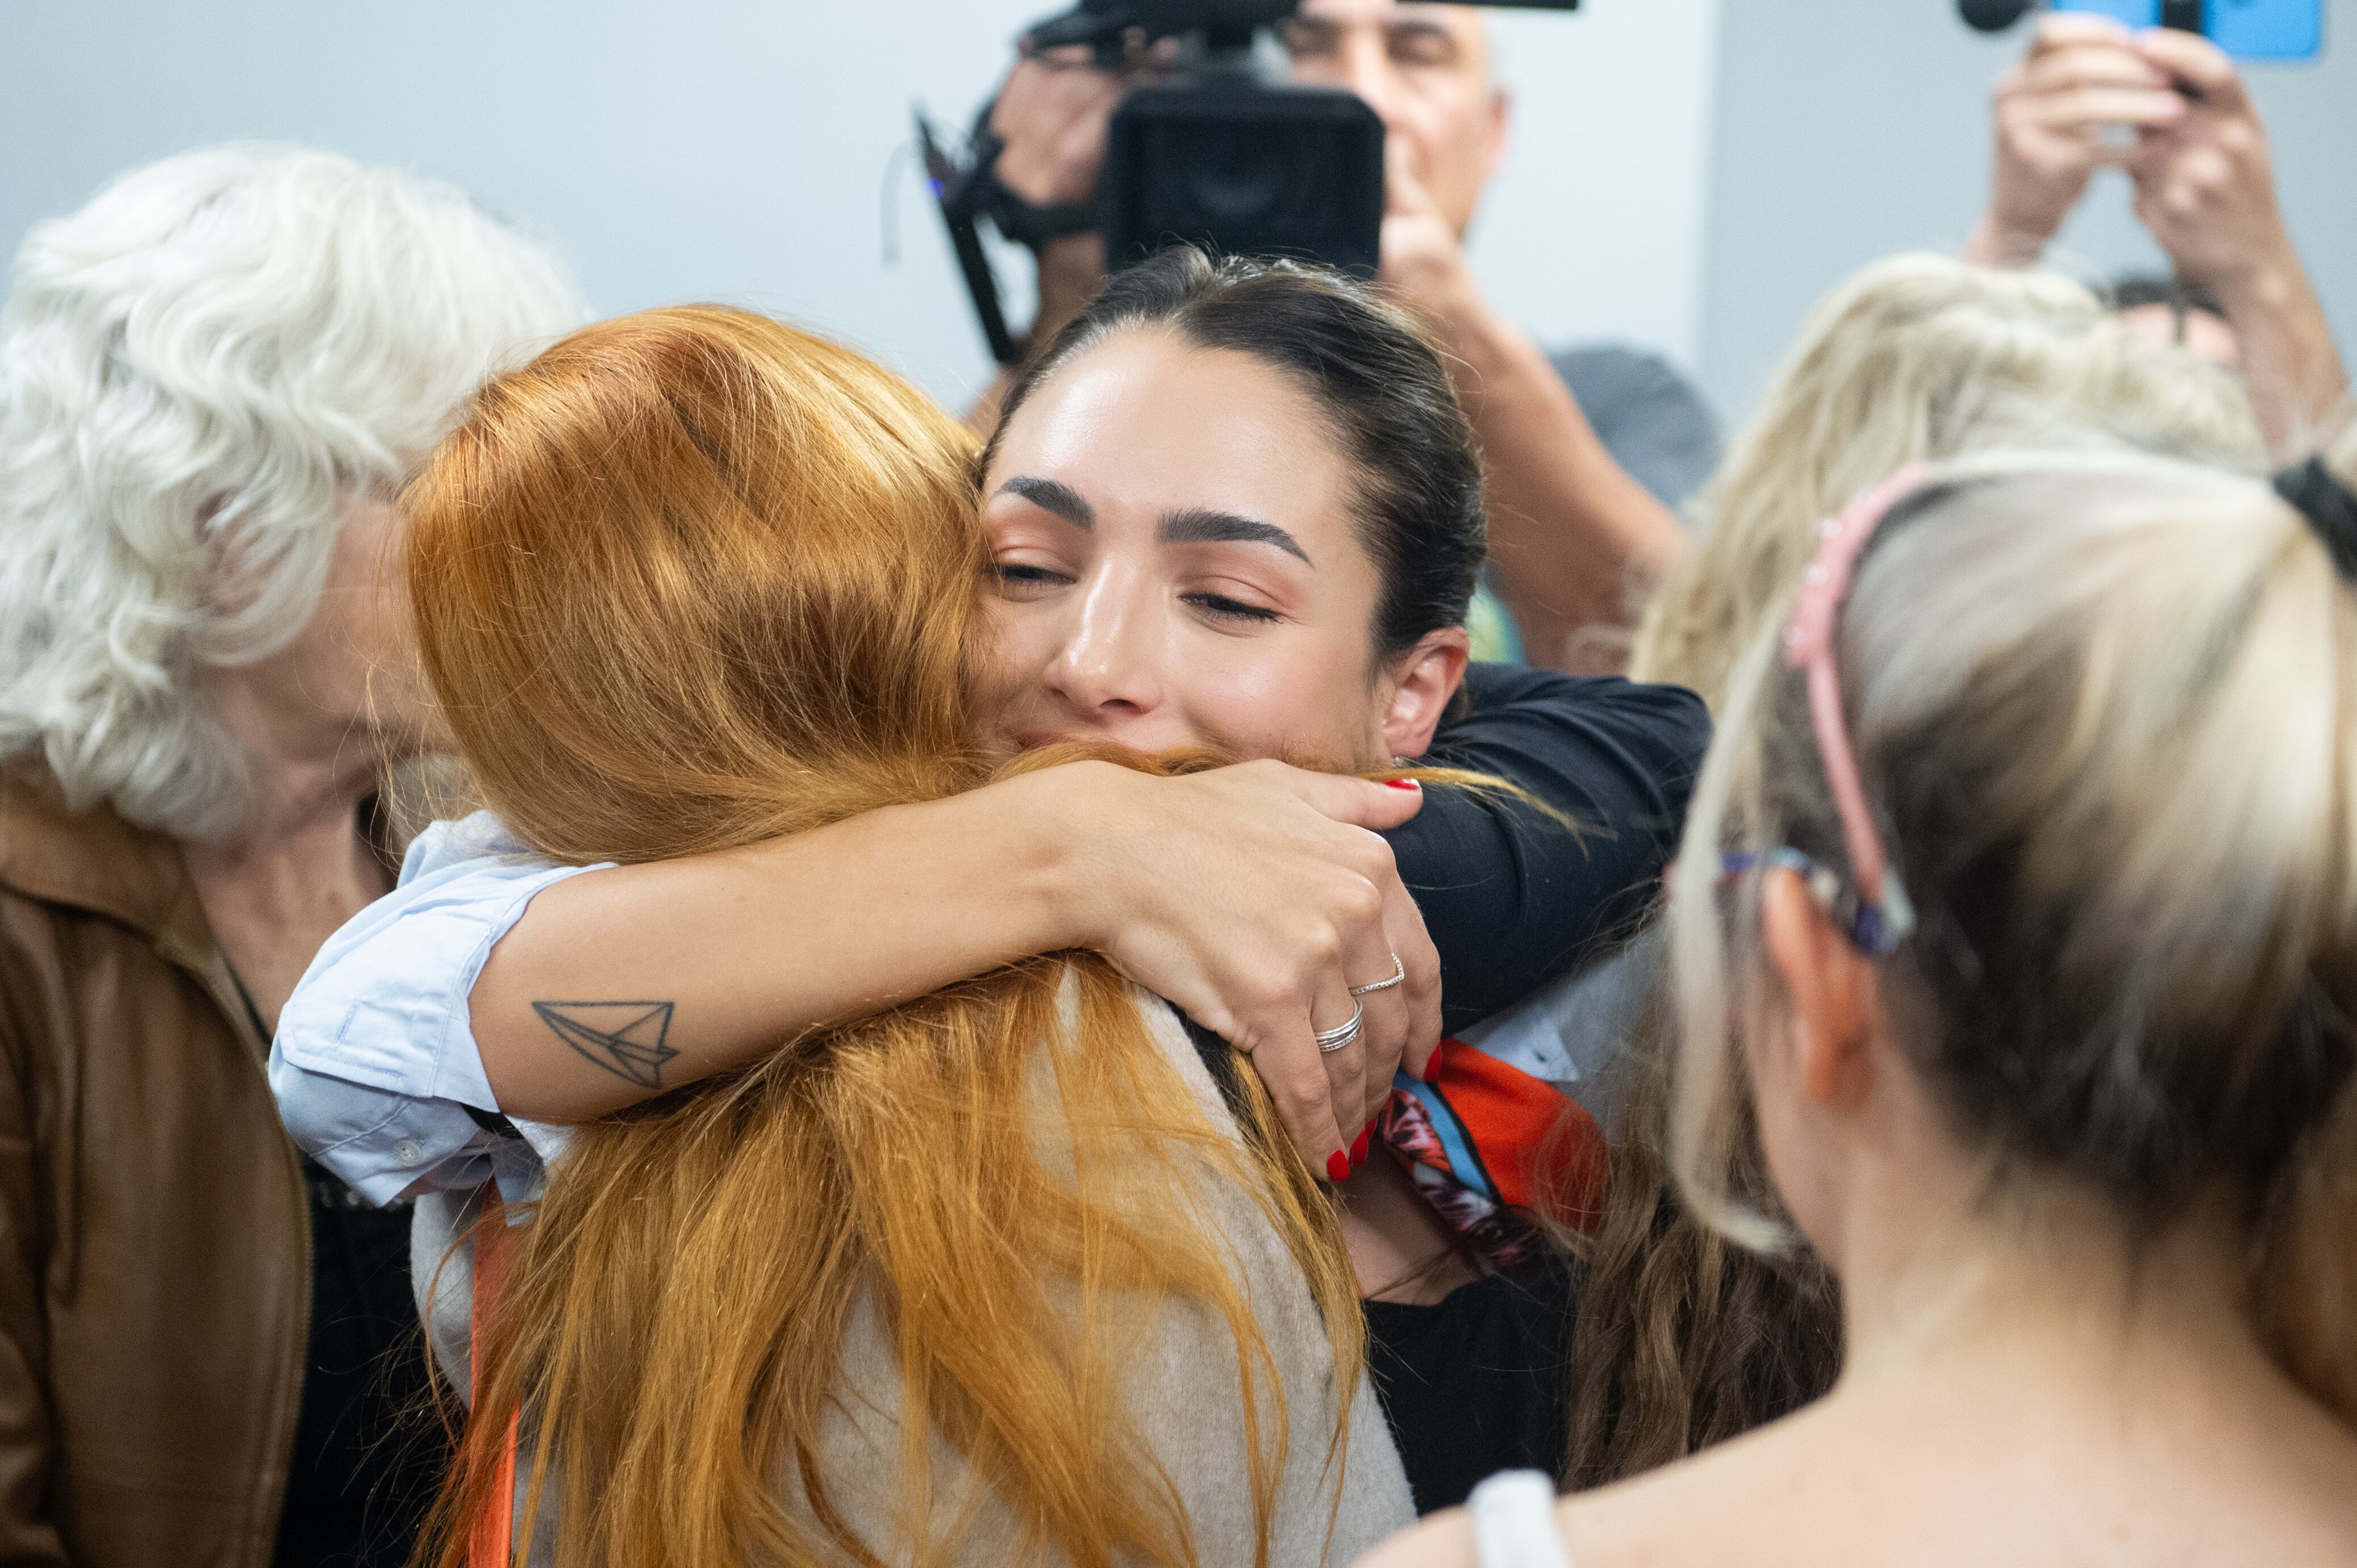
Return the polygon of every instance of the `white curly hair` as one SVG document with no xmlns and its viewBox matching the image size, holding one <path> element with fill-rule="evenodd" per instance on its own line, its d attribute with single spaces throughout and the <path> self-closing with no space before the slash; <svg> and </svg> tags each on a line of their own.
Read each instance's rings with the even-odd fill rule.
<svg viewBox="0 0 2357 1568">
<path fill-rule="evenodd" d="M 76 806 L 105 800 L 129 820 L 185 838 L 234 832 L 252 808 L 247 759 L 195 688 L 198 671 L 262 659 L 296 635 L 317 607 L 346 496 L 391 493 L 447 428 L 483 376 L 579 324 L 585 315 L 573 286 L 551 256 L 445 186 L 312 150 L 230 145 L 171 157 L 121 177 L 74 215 L 35 226 L 18 252 L 0 326 L 0 760 L 38 752 Z"/>
</svg>

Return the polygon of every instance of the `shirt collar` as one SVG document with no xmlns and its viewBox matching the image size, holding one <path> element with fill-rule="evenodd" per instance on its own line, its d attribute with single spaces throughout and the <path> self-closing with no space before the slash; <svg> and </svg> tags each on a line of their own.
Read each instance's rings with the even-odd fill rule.
<svg viewBox="0 0 2357 1568">
<path fill-rule="evenodd" d="M 0 767 L 0 885 L 37 900 L 103 915 L 147 937 L 166 958 L 200 972 L 210 969 L 216 946 L 178 846 L 168 835 L 131 823 L 102 800 L 76 810 L 49 769 L 37 759 L 21 758 Z"/>
</svg>

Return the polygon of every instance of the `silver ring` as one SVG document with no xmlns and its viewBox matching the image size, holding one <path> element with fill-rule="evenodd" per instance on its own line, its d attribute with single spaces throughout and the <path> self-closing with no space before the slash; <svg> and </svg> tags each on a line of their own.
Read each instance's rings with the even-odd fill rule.
<svg viewBox="0 0 2357 1568">
<path fill-rule="evenodd" d="M 1313 1037 L 1320 1054 L 1328 1054 L 1344 1048 L 1357 1040 L 1361 1031 L 1364 1008 L 1354 1000 L 1353 1016 L 1344 1025 L 1331 1030 L 1316 1032 Z"/>
<path fill-rule="evenodd" d="M 1403 983 L 1405 977 L 1404 961 L 1394 953 L 1394 971 L 1392 976 L 1374 983 L 1347 988 L 1351 996 L 1357 997 L 1389 989 Z"/>
</svg>

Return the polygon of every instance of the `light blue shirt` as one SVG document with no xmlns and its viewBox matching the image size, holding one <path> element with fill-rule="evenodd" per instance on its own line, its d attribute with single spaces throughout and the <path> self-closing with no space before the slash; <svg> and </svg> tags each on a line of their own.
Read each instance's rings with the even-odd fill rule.
<svg viewBox="0 0 2357 1568">
<path fill-rule="evenodd" d="M 592 868 L 557 865 L 530 854 L 490 812 L 479 812 L 460 822 L 434 823 L 411 844 L 394 890 L 348 922 L 320 949 L 284 1010 L 271 1052 L 268 1075 L 285 1122 L 297 1144 L 370 1201 L 380 1205 L 430 1191 L 462 1189 L 496 1178 L 510 1202 L 532 1197 L 546 1157 L 563 1145 L 565 1130 L 517 1121 L 523 1143 L 487 1129 L 469 1112 L 500 1113 L 469 1024 L 468 995 L 493 946 L 542 889 Z"/>
<path fill-rule="evenodd" d="M 571 1135 L 565 1127 L 511 1119 L 522 1141 L 489 1129 L 477 1118 L 500 1114 L 470 1027 L 469 993 L 492 949 L 539 892 L 565 878 L 607 866 L 562 866 L 534 856 L 490 811 L 429 827 L 409 848 L 395 890 L 349 921 L 321 948 L 282 1012 L 268 1071 L 284 1122 L 298 1145 L 371 1202 L 382 1205 L 429 1192 L 470 1189 L 494 1178 L 510 1203 L 535 1197 L 544 1168 Z M 1604 1069 L 1620 1033 L 1575 1027 L 1598 1008 L 1598 972 L 1592 971 L 1555 983 L 1509 1012 L 1462 1033 L 1466 1042 L 1570 1093 L 1609 1123 L 1613 1077 Z"/>
</svg>

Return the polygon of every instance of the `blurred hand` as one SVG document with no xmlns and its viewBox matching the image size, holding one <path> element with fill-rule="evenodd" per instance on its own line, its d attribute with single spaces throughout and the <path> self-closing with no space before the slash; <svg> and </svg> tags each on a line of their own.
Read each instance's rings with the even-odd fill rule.
<svg viewBox="0 0 2357 1568">
<path fill-rule="evenodd" d="M 1446 331 L 1482 306 L 1482 296 L 1455 229 L 1446 218 L 1416 171 L 1413 145 L 1405 137 L 1393 134 L 1385 138 L 1384 213 L 1380 231 L 1379 274 L 1381 282 L 1400 298 L 1425 313 Z"/>
<path fill-rule="evenodd" d="M 2026 56 L 2001 73 L 1993 91 L 1996 153 L 1989 206 L 1966 249 L 1967 259 L 1993 265 L 2025 265 L 2035 261 L 2079 200 L 2096 168 L 2129 164 L 2136 149 L 2107 139 L 2112 127 L 2126 125 L 2145 134 L 2178 124 L 2188 110 L 2168 70 L 2140 48 L 2136 35 L 2109 18 L 2075 12 L 2045 16 Z"/>
<path fill-rule="evenodd" d="M 1340 1179 L 1402 1064 L 1420 1076 L 1440 1037 L 1438 957 L 1377 829 L 1397 826 L 1419 810 L 1422 793 L 1260 761 L 1182 778 L 1163 779 L 1093 763 L 1050 770 L 1085 785 L 1068 801 L 1087 944 L 1249 1057 L 1312 1168 Z M 1355 1045 L 1321 1054 L 1310 1035 L 1347 1024 L 1354 1004 L 1349 989 L 1389 979 L 1396 954 L 1405 983 L 1361 997 L 1363 1028 Z"/>
<path fill-rule="evenodd" d="M 1170 63 L 1174 40 L 1164 40 L 1160 46 L 1137 51 L 1118 70 L 1098 69 L 1088 48 L 1073 46 L 1022 57 L 1001 86 L 989 124 L 1004 145 L 996 170 L 999 181 L 1028 204 L 1044 207 L 1082 203 L 1092 199 L 1105 156 L 1111 115 L 1125 93 Z"/>
<path fill-rule="evenodd" d="M 2191 87 L 2200 96 L 2169 124 L 2145 130 L 2132 162 L 2137 216 L 2170 257 L 2181 280 L 2210 287 L 2223 296 L 2234 294 L 2263 272 L 2298 266 L 2277 201 L 2266 132 L 2229 57 L 2206 38 L 2189 33 L 2156 29 L 2138 37 L 2135 47 L 2152 67 Z"/>
<path fill-rule="evenodd" d="M 2208 287 L 2219 299 L 2236 338 L 2239 366 L 2270 453 L 2278 463 L 2297 462 L 2339 429 L 2350 411 L 2350 383 L 2325 313 L 2294 247 L 2278 204 L 2266 132 L 2230 59 L 2208 40 L 2190 34 L 2156 30 L 2137 36 L 2136 48 L 2152 65 L 2183 84 L 2190 103 L 2182 118 L 2167 126 L 2147 129 L 2131 164 L 2137 215 L 2170 258 L 2180 280 Z"/>
</svg>

